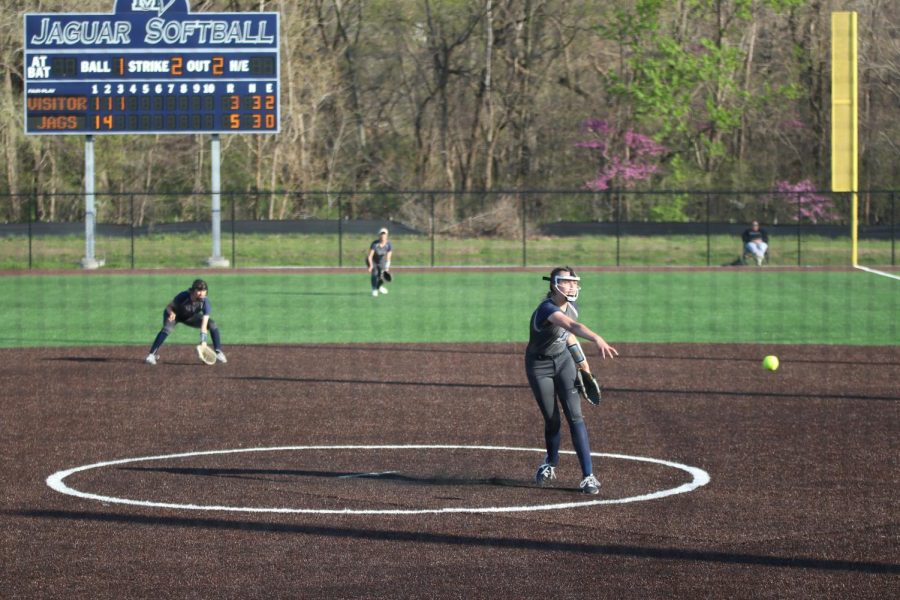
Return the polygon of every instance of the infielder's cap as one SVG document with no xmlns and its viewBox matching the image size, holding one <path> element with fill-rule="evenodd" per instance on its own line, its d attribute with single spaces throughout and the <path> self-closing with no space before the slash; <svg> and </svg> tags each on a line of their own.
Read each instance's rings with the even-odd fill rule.
<svg viewBox="0 0 900 600">
<path fill-rule="evenodd" d="M 387 228 L 382 227 L 379 231 L 378 230 L 379 235 L 383 233 L 383 234 L 387 234 L 389 233 Z"/>
</svg>

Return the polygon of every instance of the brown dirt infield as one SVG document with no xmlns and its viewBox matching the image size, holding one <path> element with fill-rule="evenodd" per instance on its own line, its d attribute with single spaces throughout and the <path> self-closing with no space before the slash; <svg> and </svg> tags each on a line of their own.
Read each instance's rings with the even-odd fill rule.
<svg viewBox="0 0 900 600">
<path fill-rule="evenodd" d="M 483 345 L 227 347 L 228 365 L 198 365 L 189 346 L 166 345 L 156 368 L 142 364 L 144 347 L 1 350 L 3 422 L 0 595 L 5 598 L 721 598 L 879 598 L 895 596 L 900 588 L 900 505 L 897 500 L 900 405 L 897 384 L 900 348 L 622 344 L 620 359 L 599 364 L 605 401 L 584 408 L 594 452 L 662 459 L 705 469 L 712 481 L 688 493 L 646 501 L 528 512 L 394 515 L 248 513 L 131 506 L 63 495 L 49 488 L 44 479 L 57 471 L 104 461 L 211 450 L 340 445 L 420 445 L 542 447 L 542 423 L 524 378 L 520 345 Z M 456 448 L 417 450 L 372 448 L 240 453 L 133 462 L 72 474 L 65 484 L 98 495 L 192 505 L 373 510 L 519 506 L 582 501 L 576 457 L 563 454 L 557 486 L 539 490 L 530 483 L 541 453 Z M 603 500 L 635 496 L 685 484 L 689 474 L 661 465 L 601 456 L 594 461 Z M 775 374 L 761 370 L 761 357 L 776 352 L 783 365 Z M 564 427 L 563 450 L 572 450 Z"/>
</svg>

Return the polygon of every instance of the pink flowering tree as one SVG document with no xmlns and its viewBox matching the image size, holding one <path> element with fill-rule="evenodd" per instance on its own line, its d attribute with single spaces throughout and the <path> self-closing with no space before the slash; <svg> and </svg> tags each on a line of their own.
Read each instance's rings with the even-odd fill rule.
<svg viewBox="0 0 900 600">
<path fill-rule="evenodd" d="M 818 194 L 814 184 L 807 179 L 793 184 L 787 181 L 780 181 L 776 183 L 777 198 L 790 207 L 790 216 L 795 221 L 799 220 L 814 223 L 831 221 L 840 219 L 840 214 L 836 211 L 833 200 L 829 197 Z"/>
<path fill-rule="evenodd" d="M 576 147 L 589 149 L 598 155 L 600 165 L 596 176 L 585 184 L 589 189 L 597 191 L 607 190 L 613 187 L 630 188 L 640 181 L 645 181 L 660 170 L 660 158 L 668 149 L 648 136 L 628 129 L 617 139 L 619 133 L 606 121 L 598 119 L 589 119 L 583 123 L 583 131 L 591 135 L 590 139 L 576 143 Z"/>
</svg>

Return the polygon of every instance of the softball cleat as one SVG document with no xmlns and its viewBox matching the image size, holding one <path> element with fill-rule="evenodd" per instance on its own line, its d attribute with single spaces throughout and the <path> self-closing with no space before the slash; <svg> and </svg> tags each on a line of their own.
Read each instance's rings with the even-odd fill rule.
<svg viewBox="0 0 900 600">
<path fill-rule="evenodd" d="M 579 487 L 583 493 L 593 495 L 599 494 L 601 484 L 600 483 L 593 474 L 591 474 L 584 478 L 581 482 Z"/>
<path fill-rule="evenodd" d="M 535 476 L 535 481 L 538 486 L 542 487 L 552 480 L 556 479 L 556 475 L 555 471 L 556 467 L 547 463 L 543 463 L 539 468 Z"/>
</svg>

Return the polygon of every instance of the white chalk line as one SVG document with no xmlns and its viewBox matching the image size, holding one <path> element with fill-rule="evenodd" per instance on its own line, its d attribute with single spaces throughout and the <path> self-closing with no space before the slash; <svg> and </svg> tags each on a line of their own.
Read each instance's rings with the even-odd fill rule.
<svg viewBox="0 0 900 600">
<path fill-rule="evenodd" d="M 900 275 L 898 275 L 858 265 L 854 265 L 854 268 L 877 275 L 886 277 L 891 278 L 896 280 L 900 280 Z"/>
<path fill-rule="evenodd" d="M 710 482 L 710 475 L 700 468 L 660 459 L 618 454 L 592 453 L 592 457 L 600 457 L 658 464 L 687 472 L 692 477 L 691 481 L 676 487 L 624 498 L 587 500 L 559 503 L 495 507 L 448 507 L 429 509 L 333 509 L 276 507 L 247 507 L 220 505 L 204 505 L 162 502 L 106 496 L 77 490 L 65 484 L 64 480 L 71 475 L 90 470 L 137 462 L 166 460 L 195 457 L 260 452 L 291 452 L 313 450 L 463 450 L 529 452 L 546 453 L 545 449 L 495 446 L 475 446 L 430 444 L 426 445 L 344 445 L 267 447 L 188 452 L 154 456 L 121 459 L 80 466 L 57 472 L 47 477 L 46 482 L 51 489 L 63 494 L 104 503 L 181 510 L 251 513 L 361 515 L 409 515 L 467 513 L 505 513 L 556 510 L 603 505 L 621 504 L 653 500 L 689 492 Z M 574 454 L 574 451 L 561 451 L 561 454 Z"/>
</svg>

